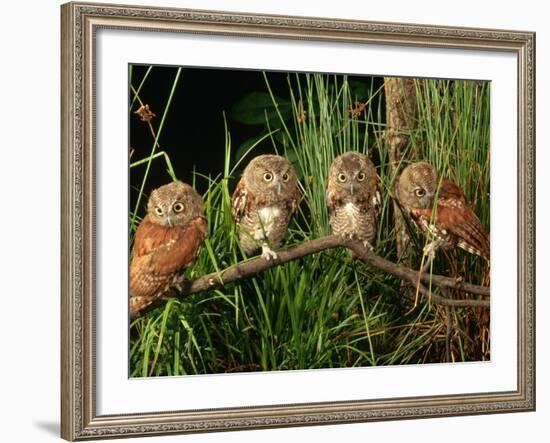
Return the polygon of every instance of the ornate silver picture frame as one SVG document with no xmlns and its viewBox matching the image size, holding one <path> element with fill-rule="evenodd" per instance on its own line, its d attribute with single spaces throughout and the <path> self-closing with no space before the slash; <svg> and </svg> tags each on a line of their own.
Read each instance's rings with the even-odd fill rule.
<svg viewBox="0 0 550 443">
<path fill-rule="evenodd" d="M 62 142 L 61 213 L 62 226 L 61 381 L 61 436 L 69 441 L 115 437 L 204 432 L 434 417 L 529 411 L 535 410 L 535 34 L 530 32 L 480 29 L 298 17 L 83 3 L 64 4 L 61 9 L 62 27 L 62 93 L 61 138 Z M 169 407 L 148 412 L 129 410 L 106 414 L 98 413 L 98 395 L 97 352 L 101 344 L 96 333 L 98 321 L 96 260 L 100 249 L 107 247 L 96 234 L 96 217 L 101 205 L 96 196 L 96 188 L 104 173 L 97 170 L 97 101 L 97 33 L 102 30 L 112 30 L 122 33 L 213 36 L 230 39 L 235 38 L 329 43 L 334 44 L 377 45 L 381 48 L 403 47 L 433 50 L 468 50 L 515 56 L 517 82 L 517 208 L 517 288 L 509 288 L 508 293 L 490 295 L 510 300 L 516 310 L 517 345 L 513 343 L 516 366 L 515 389 L 392 397 L 279 403 L 226 407 L 212 405 L 202 408 L 175 410 Z"/>
</svg>

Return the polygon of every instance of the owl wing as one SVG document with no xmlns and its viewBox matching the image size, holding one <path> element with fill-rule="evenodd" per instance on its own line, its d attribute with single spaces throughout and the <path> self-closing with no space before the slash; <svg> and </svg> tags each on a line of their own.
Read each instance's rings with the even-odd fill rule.
<svg viewBox="0 0 550 443">
<path fill-rule="evenodd" d="M 239 223 L 246 214 L 250 214 L 252 207 L 256 204 L 258 204 L 256 197 L 248 188 L 243 180 L 240 180 L 235 189 L 231 198 L 231 212 L 235 221 Z"/>
<path fill-rule="evenodd" d="M 329 187 L 328 186 L 326 193 L 326 203 L 329 215 L 331 218 L 334 214 L 336 209 L 342 204 L 342 200 L 341 199 L 335 191 Z"/>
<path fill-rule="evenodd" d="M 194 262 L 206 235 L 207 225 L 205 218 L 199 217 L 185 225 L 169 228 L 152 223 L 146 218 L 140 225 L 136 233 L 130 271 L 130 293 L 132 297 L 142 297 L 154 295 L 171 284 L 174 276 L 184 268 Z"/>
<path fill-rule="evenodd" d="M 456 237 L 456 244 L 461 248 L 471 253 L 478 255 L 489 261 L 490 249 L 490 244 L 489 237 L 478 218 L 470 206 L 466 204 L 460 208 L 452 207 L 448 207 L 440 203 L 438 211 L 438 224 L 448 232 Z"/>
<path fill-rule="evenodd" d="M 446 222 L 445 217 L 447 211 L 454 213 L 455 223 L 449 223 L 452 225 L 451 232 L 458 237 L 458 246 L 467 251 L 478 255 L 489 261 L 490 249 L 490 241 L 489 236 L 475 213 L 471 207 L 467 202 L 461 189 L 456 185 L 448 180 L 443 181 L 441 194 L 443 198 L 440 199 L 439 207 L 443 212 L 443 216 L 438 216 L 441 220 Z M 455 205 L 458 200 L 459 208 L 455 211 Z"/>
<path fill-rule="evenodd" d="M 450 237 L 457 246 L 469 252 L 480 256 L 489 261 L 490 247 L 489 237 L 477 216 L 467 202 L 461 189 L 456 185 L 448 180 L 443 180 L 439 193 L 436 226 L 441 233 Z M 413 218 L 418 219 L 420 215 L 426 225 L 429 221 L 431 217 L 431 210 L 427 210 L 413 211 Z"/>
<path fill-rule="evenodd" d="M 243 181 L 244 180 L 240 180 L 232 196 L 232 215 L 236 222 L 239 222 L 247 211 L 254 197 L 246 187 Z"/>
<path fill-rule="evenodd" d="M 374 188 L 374 191 L 371 197 L 371 204 L 375 211 L 377 216 L 379 215 L 381 209 L 382 203 L 382 199 L 378 182 L 377 178 L 377 182 Z"/>
</svg>

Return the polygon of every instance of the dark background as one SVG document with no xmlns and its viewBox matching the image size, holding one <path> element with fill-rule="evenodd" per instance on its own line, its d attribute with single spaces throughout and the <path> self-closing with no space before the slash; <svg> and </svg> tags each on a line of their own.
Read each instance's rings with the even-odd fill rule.
<svg viewBox="0 0 550 443">
<path fill-rule="evenodd" d="M 224 112 L 230 133 L 233 159 L 240 145 L 251 138 L 261 135 L 265 126 L 244 124 L 232 117 L 232 107 L 241 99 L 251 92 L 268 92 L 262 71 L 194 68 L 185 67 L 182 71 L 159 140 L 160 150 L 167 151 L 178 179 L 191 184 L 193 177 L 193 168 L 200 173 L 216 175 L 223 170 L 225 141 Z M 140 98 L 157 115 L 152 121 L 153 128 L 157 130 L 176 75 L 177 67 L 167 66 L 154 66 L 140 91 Z M 150 155 L 154 140 L 148 126 L 134 113 L 140 106 L 136 100 L 129 114 L 130 122 L 130 147 L 133 151 L 131 163 Z M 145 198 L 153 189 L 170 181 L 164 160 L 160 159 L 153 160 L 145 188 Z M 267 75 L 273 94 L 279 97 L 289 99 L 288 72 L 268 72 Z M 138 191 L 146 168 L 144 164 L 130 170 L 131 198 L 131 208 L 135 207 Z M 132 85 L 137 89 L 149 66 L 133 64 Z M 254 150 L 257 154 L 272 150 L 272 143 L 268 140 Z M 201 193 L 205 193 L 207 181 L 196 181 L 196 188 Z M 354 76 L 348 78 L 360 81 L 371 81 L 371 77 Z M 140 204 L 143 211 L 147 202 L 144 197 Z M 130 90 L 129 99 L 130 104 L 133 96 Z M 382 84 L 381 78 L 375 82 Z"/>
</svg>

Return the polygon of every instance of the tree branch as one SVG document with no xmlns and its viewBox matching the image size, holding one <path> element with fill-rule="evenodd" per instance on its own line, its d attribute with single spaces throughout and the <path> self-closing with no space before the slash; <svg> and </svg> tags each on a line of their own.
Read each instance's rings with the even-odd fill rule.
<svg viewBox="0 0 550 443">
<path fill-rule="evenodd" d="M 416 288 L 419 282 L 436 287 L 454 289 L 467 293 L 483 296 L 490 296 L 490 288 L 463 282 L 458 279 L 416 271 L 405 266 L 396 264 L 377 255 L 364 246 L 360 241 L 343 238 L 339 236 L 332 235 L 308 241 L 288 249 L 277 251 L 277 259 L 268 261 L 260 257 L 236 264 L 218 273 L 214 272 L 203 276 L 191 281 L 185 281 L 152 304 L 141 309 L 131 309 L 129 316 L 133 319 L 157 306 L 166 303 L 167 298 L 172 297 L 183 298 L 193 294 L 221 287 L 249 278 L 274 267 L 311 254 L 338 247 L 344 247 L 354 251 L 358 258 L 367 264 L 380 270 L 388 273 L 406 282 Z M 467 307 L 489 307 L 489 299 L 453 299 L 440 296 L 420 285 L 420 293 L 432 302 L 446 306 Z M 131 302 L 129 306 L 135 306 Z"/>
</svg>

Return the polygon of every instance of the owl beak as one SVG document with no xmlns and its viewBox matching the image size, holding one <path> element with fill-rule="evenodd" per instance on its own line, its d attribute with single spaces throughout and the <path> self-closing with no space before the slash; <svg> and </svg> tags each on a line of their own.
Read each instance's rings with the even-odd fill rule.
<svg viewBox="0 0 550 443">
<path fill-rule="evenodd" d="M 349 188 L 350 194 L 353 195 L 354 191 L 354 186 L 353 182 L 351 182 Z"/>
<path fill-rule="evenodd" d="M 173 226 L 172 218 L 169 216 L 168 215 L 167 220 L 168 224 L 171 229 Z"/>
<path fill-rule="evenodd" d="M 278 181 L 277 184 L 277 191 L 278 195 L 280 195 L 282 191 L 282 185 L 280 181 Z"/>
</svg>

